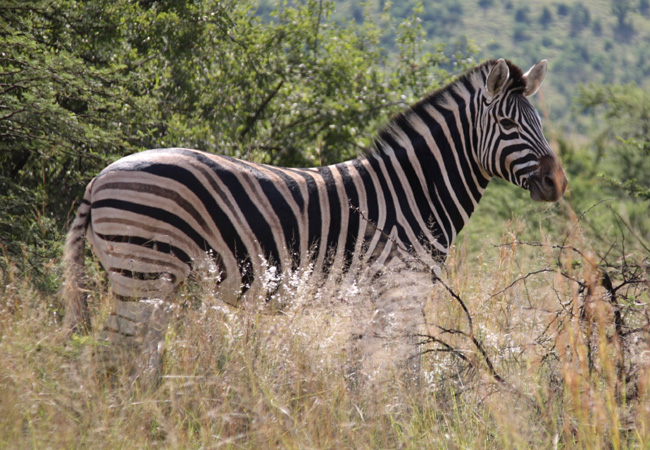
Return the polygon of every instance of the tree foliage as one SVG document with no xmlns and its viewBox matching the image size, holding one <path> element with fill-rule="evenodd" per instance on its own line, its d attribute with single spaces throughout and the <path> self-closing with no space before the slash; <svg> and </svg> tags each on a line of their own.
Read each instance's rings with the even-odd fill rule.
<svg viewBox="0 0 650 450">
<path fill-rule="evenodd" d="M 591 85 L 581 88 L 577 103 L 582 110 L 587 111 L 602 119 L 603 123 L 594 141 L 597 158 L 603 161 L 604 175 L 612 184 L 643 200 L 650 200 L 650 180 L 648 176 L 650 169 L 650 92 L 632 84 L 625 85 Z"/>
<path fill-rule="evenodd" d="M 88 181 L 106 164 L 122 156 L 146 148 L 183 146 L 280 165 L 320 165 L 351 158 L 370 144 L 374 131 L 390 114 L 449 80 L 448 66 L 463 70 L 468 63 L 466 53 L 446 54 L 439 48 L 423 50 L 422 6 L 400 23 L 385 15 L 379 23 L 331 20 L 332 5 L 328 1 L 279 2 L 264 20 L 256 11 L 255 0 L 200 1 L 114 0 L 10 0 L 0 5 L 0 175 L 4 189 L 0 196 L 0 244 L 12 256 L 26 249 L 40 257 L 55 257 L 58 249 L 48 244 L 57 241 Z M 396 52 L 390 54 L 381 46 L 390 33 Z"/>
<path fill-rule="evenodd" d="M 41 240 L 71 206 L 66 200 L 77 193 L 86 172 L 106 163 L 111 155 L 130 151 L 136 148 L 129 142 L 128 111 L 139 107 L 123 86 L 124 73 L 120 64 L 101 61 L 103 48 L 112 37 L 97 30 L 98 4 L 62 2 L 6 3 L 1 6 L 0 103 L 0 179 L 4 188 L 0 196 L 0 233 L 2 245 L 15 253 L 23 243 L 30 244 L 33 251 L 43 246 Z M 71 6 L 79 7 L 71 14 Z"/>
</svg>

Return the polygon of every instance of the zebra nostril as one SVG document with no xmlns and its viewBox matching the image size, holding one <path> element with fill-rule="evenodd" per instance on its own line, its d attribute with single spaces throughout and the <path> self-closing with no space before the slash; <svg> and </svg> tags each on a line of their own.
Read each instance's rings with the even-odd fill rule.
<svg viewBox="0 0 650 450">
<path fill-rule="evenodd" d="M 545 175 L 542 180 L 544 188 L 549 190 L 555 188 L 555 182 L 553 177 L 549 175 Z"/>
</svg>

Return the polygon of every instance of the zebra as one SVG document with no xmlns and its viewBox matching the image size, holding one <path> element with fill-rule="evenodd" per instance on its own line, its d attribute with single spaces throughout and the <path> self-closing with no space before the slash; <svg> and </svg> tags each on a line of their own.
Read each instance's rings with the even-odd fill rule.
<svg viewBox="0 0 650 450">
<path fill-rule="evenodd" d="M 380 345 L 372 341 L 388 327 L 410 335 L 421 325 L 421 290 L 431 285 L 431 274 L 444 260 L 453 242 L 474 211 L 491 178 L 498 177 L 530 191 L 533 201 L 557 202 L 569 184 L 564 171 L 544 136 L 540 117 L 527 98 L 537 92 L 545 76 L 548 61 L 542 59 L 525 73 L 509 60 L 488 60 L 395 116 L 376 136 L 373 147 L 359 158 L 333 165 L 309 168 L 281 168 L 183 148 L 149 150 L 125 157 L 107 166 L 88 185 L 66 239 L 65 251 L 67 308 L 64 326 L 71 332 L 91 329 L 83 271 L 86 239 L 108 275 L 109 282 L 121 305 L 107 323 L 108 331 L 133 336 L 131 324 L 153 320 L 152 309 L 137 309 L 150 298 L 170 301 L 177 286 L 189 277 L 198 260 L 208 254 L 220 273 L 219 292 L 226 302 L 236 305 L 273 294 L 262 281 L 261 273 L 271 265 L 281 276 L 307 266 L 326 279 L 337 266 L 342 274 L 363 271 L 375 288 L 374 318 L 368 326 L 352 334 L 364 352 L 370 353 Z M 151 353 L 156 354 L 165 324 L 154 328 Z M 413 355 L 412 345 L 400 344 L 393 355 Z M 383 364 L 368 356 L 369 373 Z M 397 317 L 403 325 L 388 323 Z"/>
</svg>

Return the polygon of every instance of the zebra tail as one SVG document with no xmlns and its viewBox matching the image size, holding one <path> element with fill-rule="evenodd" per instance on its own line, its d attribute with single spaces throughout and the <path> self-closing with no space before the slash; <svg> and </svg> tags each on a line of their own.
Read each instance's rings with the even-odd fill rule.
<svg viewBox="0 0 650 450">
<path fill-rule="evenodd" d="M 90 312 L 88 306 L 88 292 L 84 270 L 84 261 L 86 233 L 90 222 L 91 205 L 90 200 L 93 181 L 91 181 L 86 189 L 82 202 L 78 208 L 76 216 L 67 234 L 64 252 L 64 276 L 63 299 L 66 305 L 63 327 L 66 334 L 70 336 L 74 333 L 87 334 L 91 328 Z"/>
</svg>

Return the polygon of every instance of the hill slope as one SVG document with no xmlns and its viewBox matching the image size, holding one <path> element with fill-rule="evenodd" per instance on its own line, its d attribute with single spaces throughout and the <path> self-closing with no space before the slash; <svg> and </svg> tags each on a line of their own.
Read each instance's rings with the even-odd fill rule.
<svg viewBox="0 0 650 450">
<path fill-rule="evenodd" d="M 468 42 L 477 46 L 479 59 L 507 57 L 525 68 L 546 57 L 549 61 L 549 78 L 544 88 L 547 106 L 552 120 L 566 119 L 571 111 L 571 99 L 575 94 L 579 85 L 587 83 L 636 83 L 644 87 L 650 87 L 650 6 L 648 1 L 591 0 L 587 2 L 578 0 L 541 0 L 533 3 L 520 0 L 421 0 L 422 11 L 419 15 L 430 45 L 445 44 L 451 49 Z M 365 6 L 351 0 L 338 0 L 335 14 L 341 18 L 350 17 L 356 20 L 381 20 L 381 11 L 387 11 L 397 19 L 411 16 L 418 1 L 406 0 L 391 4 L 384 0 L 371 0 Z M 585 125 L 579 117 L 565 125 L 567 131 L 585 132 Z"/>
</svg>

